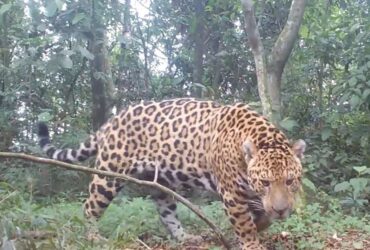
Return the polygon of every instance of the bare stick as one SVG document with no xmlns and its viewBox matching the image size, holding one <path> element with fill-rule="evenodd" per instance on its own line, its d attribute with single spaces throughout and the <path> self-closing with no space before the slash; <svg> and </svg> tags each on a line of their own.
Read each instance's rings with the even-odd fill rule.
<svg viewBox="0 0 370 250">
<path fill-rule="evenodd" d="M 155 175 L 153 181 L 155 183 L 157 183 L 158 177 L 158 171 L 159 173 L 158 169 L 158 165 L 155 165 Z"/>
<path fill-rule="evenodd" d="M 13 191 L 13 192 L 7 195 L 7 196 L 0 200 L 0 204 L 3 202 L 16 194 L 17 194 L 17 191 Z"/>
<path fill-rule="evenodd" d="M 79 171 L 91 174 L 97 174 L 115 178 L 122 179 L 141 185 L 149 186 L 158 189 L 163 192 L 170 195 L 190 209 L 192 211 L 209 226 L 212 230 L 222 242 L 226 249 L 231 249 L 230 245 L 217 226 L 213 223 L 194 205 L 190 201 L 168 188 L 157 183 L 152 181 L 148 181 L 140 180 L 124 174 L 120 174 L 112 172 L 104 171 L 76 165 L 63 162 L 51 159 L 48 159 L 25 154 L 21 153 L 16 153 L 0 152 L 0 158 L 12 158 L 26 160 L 35 162 L 43 164 L 50 164 L 72 170 Z"/>
<path fill-rule="evenodd" d="M 144 246 L 146 249 L 151 250 L 153 249 L 151 248 L 144 242 L 138 238 L 136 238 L 135 241 L 136 241 L 140 244 Z"/>
</svg>

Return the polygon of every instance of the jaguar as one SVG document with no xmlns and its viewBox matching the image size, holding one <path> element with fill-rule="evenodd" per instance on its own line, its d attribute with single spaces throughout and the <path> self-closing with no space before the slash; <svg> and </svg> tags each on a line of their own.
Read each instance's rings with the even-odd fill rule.
<svg viewBox="0 0 370 250">
<path fill-rule="evenodd" d="M 111 118 L 77 148 L 58 149 L 51 142 L 47 125 L 39 122 L 38 130 L 39 144 L 48 157 L 65 162 L 81 162 L 92 156 L 96 156 L 95 163 L 96 169 L 124 174 L 146 180 L 153 180 L 156 174 L 158 183 L 174 190 L 181 188 L 203 189 L 217 194 L 222 202 L 226 213 L 238 239 L 241 249 L 265 249 L 258 237 L 258 232 L 268 227 L 274 219 L 286 219 L 293 210 L 301 189 L 302 166 L 301 161 L 307 144 L 301 139 L 292 144 L 284 134 L 264 117 L 245 104 L 222 105 L 216 102 L 186 98 L 159 101 L 143 101 L 139 104 L 130 106 Z M 84 203 L 84 211 L 87 218 L 97 220 L 124 185 L 124 181 L 99 175 L 93 175 L 89 188 L 89 196 Z M 197 237 L 185 232 L 176 214 L 176 200 L 168 194 L 162 193 L 153 196 L 161 220 L 173 237 L 181 242 Z"/>
</svg>

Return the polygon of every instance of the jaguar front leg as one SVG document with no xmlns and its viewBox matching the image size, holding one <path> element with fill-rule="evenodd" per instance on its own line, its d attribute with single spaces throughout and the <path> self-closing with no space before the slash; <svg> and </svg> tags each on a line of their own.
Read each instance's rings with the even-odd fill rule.
<svg viewBox="0 0 370 250">
<path fill-rule="evenodd" d="M 257 227 L 254 221 L 251 213 L 248 207 L 247 202 L 244 198 L 239 196 L 235 194 L 228 193 L 224 193 L 222 196 L 224 205 L 228 216 L 231 223 L 237 236 L 242 250 L 265 250 L 266 248 L 260 243 L 258 238 Z"/>
<path fill-rule="evenodd" d="M 257 216 L 253 218 L 253 220 L 257 228 L 257 231 L 260 232 L 268 228 L 272 223 L 270 217 L 265 214 L 263 214 L 258 216 Z"/>
<path fill-rule="evenodd" d="M 157 207 L 157 209 L 160 215 L 160 219 L 165 226 L 173 237 L 177 240 L 181 242 L 189 241 L 193 243 L 197 243 L 202 241 L 202 237 L 199 235 L 194 235 L 186 233 L 182 226 L 182 225 L 178 218 L 176 211 L 177 206 L 174 198 L 167 194 L 163 193 L 162 194 L 153 198 Z"/>
</svg>

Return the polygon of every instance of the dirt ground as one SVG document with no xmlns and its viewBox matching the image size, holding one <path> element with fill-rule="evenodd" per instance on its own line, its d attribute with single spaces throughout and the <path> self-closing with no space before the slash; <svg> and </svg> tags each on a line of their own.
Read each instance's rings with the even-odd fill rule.
<svg viewBox="0 0 370 250">
<path fill-rule="evenodd" d="M 313 249 L 336 250 L 350 250 L 357 249 L 370 250 L 370 235 L 366 235 L 354 230 L 353 231 L 349 231 L 344 235 L 340 237 L 336 235 L 326 238 L 322 248 L 313 247 L 304 249 Z M 145 243 L 145 239 L 138 239 L 136 243 L 131 246 L 123 248 L 125 250 L 150 250 L 179 250 L 177 249 L 186 250 L 197 250 L 220 249 L 225 249 L 220 240 L 210 237 L 205 237 L 204 241 L 200 244 L 193 244 L 189 242 L 179 245 L 174 245 L 163 243 L 158 243 L 151 245 Z M 297 242 L 305 239 L 300 238 L 296 238 L 288 233 L 284 233 L 272 235 L 262 235 L 261 240 L 268 250 L 290 250 L 299 249 L 296 245 Z M 236 240 L 230 242 L 230 243 L 234 249 L 238 249 Z M 304 238 L 309 242 L 312 236 L 308 235 Z"/>
</svg>

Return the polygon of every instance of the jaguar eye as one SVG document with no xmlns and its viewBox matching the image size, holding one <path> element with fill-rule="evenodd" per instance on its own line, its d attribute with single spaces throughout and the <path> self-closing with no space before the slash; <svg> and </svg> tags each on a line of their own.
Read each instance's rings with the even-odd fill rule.
<svg viewBox="0 0 370 250">
<path fill-rule="evenodd" d="M 293 183 L 293 179 L 290 179 L 286 180 L 286 185 L 289 186 Z"/>
<path fill-rule="evenodd" d="M 261 180 L 261 184 L 262 182 L 263 186 L 268 187 L 270 184 L 270 182 L 266 180 Z"/>
</svg>

